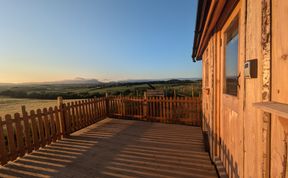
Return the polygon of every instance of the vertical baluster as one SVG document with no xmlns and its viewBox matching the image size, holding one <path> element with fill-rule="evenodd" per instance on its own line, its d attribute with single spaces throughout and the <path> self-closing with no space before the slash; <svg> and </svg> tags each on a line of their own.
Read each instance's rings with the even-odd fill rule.
<svg viewBox="0 0 288 178">
<path fill-rule="evenodd" d="M 14 138 L 14 130 L 13 123 L 11 115 L 6 115 L 5 118 L 7 130 L 7 135 L 9 150 L 9 156 L 10 160 L 15 160 L 17 157 L 17 153 L 16 146 Z"/>
<path fill-rule="evenodd" d="M 37 115 L 39 126 L 39 133 L 41 140 L 41 146 L 43 147 L 45 146 L 47 142 L 46 135 L 47 135 L 45 126 L 45 122 L 42 116 L 42 111 L 39 109 L 37 109 Z"/>
<path fill-rule="evenodd" d="M 134 101 L 132 96 L 130 96 L 130 114 L 133 119 L 134 113 Z"/>
<path fill-rule="evenodd" d="M 50 132 L 50 128 L 49 124 L 50 125 L 49 123 L 48 112 L 47 108 L 44 108 L 43 111 L 43 115 L 44 121 L 43 119 L 45 134 L 46 144 L 50 144 L 52 140 L 51 137 Z"/>
<path fill-rule="evenodd" d="M 82 109 L 83 115 L 84 127 L 88 126 L 87 125 L 87 120 L 88 122 L 87 116 L 85 102 L 85 100 L 83 100 L 82 103 Z"/>
<path fill-rule="evenodd" d="M 76 119 L 75 106 L 75 102 L 72 101 L 71 104 L 71 124 L 70 122 L 71 128 L 71 132 L 74 132 L 76 129 Z"/>
<path fill-rule="evenodd" d="M 52 107 L 49 107 L 48 112 L 50 116 L 50 121 L 51 133 L 51 137 L 53 142 L 56 142 L 57 138 L 56 129 L 56 125 L 54 116 L 54 112 Z"/>
<path fill-rule="evenodd" d="M 140 96 L 138 99 L 139 99 L 139 111 L 140 119 L 143 120 L 143 115 L 144 117 L 143 110 L 143 100 Z"/>
<path fill-rule="evenodd" d="M 162 112 L 161 114 L 162 110 L 161 106 L 162 107 L 161 99 L 158 95 L 157 97 L 157 107 L 158 109 L 157 114 L 158 120 L 156 121 L 161 122 L 162 122 Z"/>
<path fill-rule="evenodd" d="M 85 127 L 89 125 L 89 114 L 87 108 L 87 100 L 84 100 L 83 104 L 83 108 L 85 117 Z"/>
<path fill-rule="evenodd" d="M 152 104 L 151 97 L 147 97 L 148 101 L 148 109 L 149 121 L 152 120 Z"/>
<path fill-rule="evenodd" d="M 17 150 L 19 156 L 24 156 L 25 154 L 24 139 L 23 128 L 21 122 L 20 114 L 18 113 L 17 112 L 14 116 L 16 136 Z"/>
<path fill-rule="evenodd" d="M 138 120 L 140 117 L 139 118 L 140 115 L 140 105 L 139 98 L 137 95 L 136 100 L 136 113 Z"/>
<path fill-rule="evenodd" d="M 98 98 L 95 98 L 94 104 L 95 106 L 95 116 L 96 122 L 98 120 L 99 116 L 99 111 L 98 102 Z"/>
<path fill-rule="evenodd" d="M 202 102 L 200 97 L 198 97 L 197 100 L 197 106 L 198 104 L 197 111 L 197 117 L 198 115 L 196 122 L 197 120 L 197 125 L 199 125 L 200 127 L 201 121 L 201 112 L 202 108 L 201 110 L 202 106 Z"/>
<path fill-rule="evenodd" d="M 191 102 L 191 108 L 193 108 L 193 112 L 192 116 L 193 118 L 193 124 L 195 124 L 197 122 L 198 118 L 197 114 L 198 110 L 198 106 L 196 105 L 198 105 L 197 100 L 195 97 Z"/>
<path fill-rule="evenodd" d="M 91 118 L 92 120 L 90 113 L 90 106 L 89 108 L 90 102 L 88 98 L 86 101 L 86 110 L 87 114 L 88 122 L 87 122 L 89 126 L 91 123 Z"/>
<path fill-rule="evenodd" d="M 102 102 L 102 98 L 100 98 L 99 101 L 99 118 L 103 119 L 102 118 L 103 112 Z"/>
<path fill-rule="evenodd" d="M 135 100 L 133 96 L 131 96 L 132 100 L 131 98 L 131 111 L 133 119 L 135 118 Z"/>
<path fill-rule="evenodd" d="M 42 113 L 40 109 L 39 109 L 36 111 L 37 113 L 38 124 L 37 125 L 36 117 L 35 112 L 34 110 L 30 111 L 31 124 L 32 128 L 32 135 L 34 147 L 34 149 L 39 149 L 41 142 L 41 146 L 44 147 L 46 144 L 45 136 L 44 132 L 44 128 L 42 116 Z M 38 127 L 36 126 L 38 125 Z"/>
<path fill-rule="evenodd" d="M 95 101 L 94 103 L 95 98 L 92 98 L 90 102 L 92 103 L 90 103 L 91 113 L 92 119 L 92 123 L 95 123 L 96 121 L 95 108 L 95 104 L 94 106 Z"/>
<path fill-rule="evenodd" d="M 47 135 L 45 127 L 45 122 L 42 115 L 42 111 L 39 109 L 37 109 L 37 116 L 39 127 L 39 133 L 41 140 L 41 147 L 44 147 L 45 146 L 47 142 L 46 135 Z"/>
<path fill-rule="evenodd" d="M 188 107 L 189 98 L 188 97 L 184 97 L 184 100 L 183 107 L 181 107 L 183 114 L 184 119 L 185 117 L 185 122 L 186 122 L 191 125 L 192 122 L 191 121 L 188 114 L 189 114 L 190 110 Z"/>
<path fill-rule="evenodd" d="M 165 96 L 163 98 L 163 122 L 166 123 L 166 117 L 167 113 L 165 112 L 167 112 L 166 107 L 166 100 L 167 100 Z"/>
<path fill-rule="evenodd" d="M 169 107 L 170 111 L 169 123 L 172 123 L 173 117 L 173 97 L 170 97 L 170 102 L 169 100 L 170 109 Z"/>
<path fill-rule="evenodd" d="M 8 161 L 8 157 L 7 146 L 5 142 L 3 127 L 4 123 L 2 120 L 1 116 L 0 119 L 0 157 L 1 165 L 3 165 L 7 163 Z"/>
<path fill-rule="evenodd" d="M 60 113 L 59 109 L 56 105 L 54 108 L 55 115 L 55 119 L 56 131 L 57 139 L 61 139 L 61 130 L 60 127 L 61 129 L 60 124 L 59 113 Z"/>
<path fill-rule="evenodd" d="M 153 100 L 153 121 L 157 121 L 157 111 L 156 113 L 157 107 L 157 100 L 156 102 L 157 99 L 154 95 Z"/>
<path fill-rule="evenodd" d="M 88 106 L 87 104 L 89 116 L 89 125 L 93 124 L 93 117 L 91 105 L 91 98 L 89 98 L 88 101 Z"/>
<path fill-rule="evenodd" d="M 96 122 L 95 111 L 94 99 L 95 98 L 91 99 L 91 105 L 90 103 L 92 117 L 92 123 L 95 123 Z"/>
<path fill-rule="evenodd" d="M 94 107 L 94 98 L 90 99 L 90 104 L 91 118 L 91 122 L 92 124 L 95 123 L 95 117 L 94 110 L 95 112 Z"/>
<path fill-rule="evenodd" d="M 26 108 L 27 107 L 23 106 L 20 108 L 22 109 L 23 121 L 24 131 L 25 141 L 25 145 L 28 153 L 31 153 L 33 149 L 32 150 L 31 141 L 31 134 L 30 134 L 32 131 L 30 126 L 29 121 L 28 113 L 26 112 Z"/>
<path fill-rule="evenodd" d="M 60 112 L 60 119 L 59 117 L 60 121 L 61 135 L 64 136 L 66 135 L 65 120 L 65 106 L 67 106 L 63 104 L 63 99 L 62 97 L 58 97 L 57 99 L 58 101 L 58 105 Z"/>
<path fill-rule="evenodd" d="M 175 116 L 174 117 L 174 122 L 172 123 L 181 123 L 181 117 L 179 111 L 179 109 L 178 109 L 180 105 L 181 101 L 181 99 L 180 98 L 176 96 L 175 98 L 174 107 L 175 105 L 174 110 L 175 115 L 174 113 Z"/>
<path fill-rule="evenodd" d="M 97 98 L 95 102 L 96 112 L 96 117 L 98 121 L 99 119 L 99 104 L 98 100 L 100 99 Z"/>
<path fill-rule="evenodd" d="M 82 122 L 81 121 L 81 112 L 80 107 L 81 103 L 78 101 L 75 102 L 76 104 L 75 108 L 76 112 L 76 117 L 77 115 L 76 120 L 76 124 L 77 126 L 76 127 L 78 131 L 81 127 Z"/>
<path fill-rule="evenodd" d="M 193 100 L 196 98 L 194 97 L 195 98 L 190 98 L 189 105 L 189 109 L 191 110 L 190 115 L 192 121 L 192 125 L 193 123 L 195 118 L 193 116 L 194 111 L 193 104 Z"/>
<path fill-rule="evenodd" d="M 98 104 L 99 110 L 99 119 L 103 118 L 102 117 L 103 110 L 101 109 L 103 109 L 102 106 L 102 98 L 99 98 Z"/>
<path fill-rule="evenodd" d="M 127 97 L 124 97 L 123 95 L 122 100 L 123 98 L 122 102 L 123 101 L 122 105 L 123 103 L 122 107 L 123 113 L 123 117 L 125 117 L 129 114 L 128 111 L 128 102 Z"/>
<path fill-rule="evenodd" d="M 80 107 L 79 107 L 81 114 L 81 128 L 84 128 L 86 124 L 86 122 L 85 124 L 86 120 L 84 108 L 84 101 L 79 101 L 80 103 Z"/>
<path fill-rule="evenodd" d="M 99 101 L 99 108 L 100 114 L 99 116 L 102 120 L 103 112 L 103 107 L 102 102 L 102 98 L 100 98 Z"/>
</svg>

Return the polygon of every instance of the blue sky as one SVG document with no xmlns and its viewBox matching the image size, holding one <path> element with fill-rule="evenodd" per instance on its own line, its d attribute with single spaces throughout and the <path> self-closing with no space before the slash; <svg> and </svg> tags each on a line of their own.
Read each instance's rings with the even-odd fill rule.
<svg viewBox="0 0 288 178">
<path fill-rule="evenodd" d="M 78 77 L 114 80 L 135 79 L 152 79 L 192 77 L 201 77 L 201 62 L 193 63 L 191 59 L 197 1 L 193 0 L 40 0 L 11 0 L 7 1 L 1 0 L 0 11 L 0 82 L 25 82 L 48 81 L 71 79 Z"/>
</svg>

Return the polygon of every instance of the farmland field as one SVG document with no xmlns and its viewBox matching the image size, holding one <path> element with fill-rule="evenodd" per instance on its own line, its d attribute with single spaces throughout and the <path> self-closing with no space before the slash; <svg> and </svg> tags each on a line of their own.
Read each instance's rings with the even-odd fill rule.
<svg viewBox="0 0 288 178">
<path fill-rule="evenodd" d="M 197 96 L 201 95 L 201 90 L 202 86 L 200 81 L 179 81 L 174 81 L 142 83 L 133 83 L 93 85 L 24 85 L 12 85 L 8 86 L 0 85 L 0 117 L 4 118 L 3 117 L 7 114 L 13 114 L 17 112 L 21 113 L 21 106 L 25 105 L 27 111 L 57 106 L 57 102 L 56 98 L 61 95 L 66 101 L 71 101 L 77 99 L 82 99 L 95 97 L 104 97 L 106 92 L 110 96 L 143 96 L 145 91 L 152 88 L 159 90 L 163 90 L 165 96 L 171 97 L 172 96 Z"/>
<path fill-rule="evenodd" d="M 149 82 L 135 83 L 110 83 L 94 85 L 89 84 L 83 85 L 44 85 L 20 85 L 0 86 L 0 96 L 4 96 L 14 98 L 22 98 L 45 99 L 51 99 L 53 100 L 60 96 L 67 99 L 79 99 L 96 97 L 105 96 L 106 93 L 111 96 L 143 96 L 145 91 L 152 89 L 163 90 L 166 96 L 174 96 L 175 94 L 178 96 L 198 96 L 201 92 L 201 81 L 187 81 L 172 80 L 168 81 Z"/>
<path fill-rule="evenodd" d="M 4 118 L 6 114 L 13 114 L 17 112 L 21 112 L 21 106 L 24 105 L 26 106 L 27 111 L 29 111 L 35 109 L 41 109 L 47 107 L 55 106 L 57 105 L 57 101 L 55 100 L 46 100 L 28 99 L 22 99 L 12 98 L 0 97 L 0 117 Z"/>
</svg>

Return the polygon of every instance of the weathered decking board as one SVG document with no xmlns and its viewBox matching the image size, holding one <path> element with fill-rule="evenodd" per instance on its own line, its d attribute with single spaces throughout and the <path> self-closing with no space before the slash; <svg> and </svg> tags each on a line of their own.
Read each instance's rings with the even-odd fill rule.
<svg viewBox="0 0 288 178">
<path fill-rule="evenodd" d="M 209 158 L 208 154 L 205 150 L 201 132 L 201 128 L 197 127 L 136 121 L 111 119 L 106 119 L 99 122 L 72 134 L 68 137 L 51 144 L 23 157 L 0 168 L 0 177 L 14 176 L 19 177 L 121 177 L 179 177 L 183 178 L 188 177 L 203 177 L 217 177 L 216 171 Z"/>
</svg>

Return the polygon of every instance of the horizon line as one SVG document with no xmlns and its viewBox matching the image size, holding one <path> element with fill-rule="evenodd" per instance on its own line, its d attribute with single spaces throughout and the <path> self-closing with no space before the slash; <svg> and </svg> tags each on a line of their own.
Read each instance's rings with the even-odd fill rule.
<svg viewBox="0 0 288 178">
<path fill-rule="evenodd" d="M 123 82 L 128 81 L 126 82 L 132 81 L 136 81 L 134 82 L 140 81 L 138 82 L 145 81 L 159 81 L 176 80 L 193 80 L 202 79 L 202 77 L 183 77 L 167 78 L 163 78 L 149 79 L 145 78 L 131 79 L 116 79 L 116 80 L 91 78 L 87 78 L 77 77 L 73 79 L 53 80 L 49 81 L 44 81 L 26 82 L 0 82 L 1 85 L 6 84 L 43 84 L 48 83 L 52 84 L 55 83 L 66 82 L 66 83 L 70 81 L 72 82 L 83 81 L 95 80 L 95 82 L 103 83 L 118 82 Z"/>
</svg>

